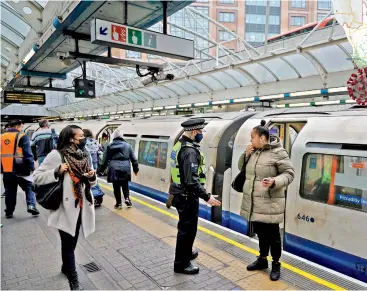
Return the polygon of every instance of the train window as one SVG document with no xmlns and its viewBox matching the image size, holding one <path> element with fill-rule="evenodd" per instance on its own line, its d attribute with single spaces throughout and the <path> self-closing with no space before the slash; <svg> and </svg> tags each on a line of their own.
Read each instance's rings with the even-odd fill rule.
<svg viewBox="0 0 367 291">
<path fill-rule="evenodd" d="M 304 156 L 300 194 L 303 198 L 331 205 L 349 208 L 360 211 L 367 212 L 367 157 L 330 155 L 328 154 L 319 154 L 309 153 Z"/>
<path fill-rule="evenodd" d="M 167 157 L 168 147 L 168 143 L 164 142 L 148 141 L 140 141 L 139 145 L 138 162 L 141 164 L 162 169 L 166 169 Z"/>
<path fill-rule="evenodd" d="M 35 131 L 33 130 L 28 130 L 26 133 L 26 134 L 29 138 L 30 139 L 31 139 L 33 134 Z"/>
<path fill-rule="evenodd" d="M 131 139 L 124 139 L 129 145 L 130 143 L 131 148 L 132 146 L 133 151 L 135 151 L 135 140 Z"/>
</svg>

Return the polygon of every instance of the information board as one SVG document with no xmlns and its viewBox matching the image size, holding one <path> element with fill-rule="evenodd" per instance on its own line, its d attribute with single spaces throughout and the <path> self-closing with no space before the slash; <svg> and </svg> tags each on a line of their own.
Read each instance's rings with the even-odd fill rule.
<svg viewBox="0 0 367 291">
<path fill-rule="evenodd" d="M 141 29 L 107 21 L 98 19 L 93 19 L 91 25 L 91 43 L 121 48 L 144 53 L 151 53 L 157 55 L 169 57 L 186 60 L 190 60 L 194 58 L 194 44 L 193 40 L 186 39 Z"/>
<path fill-rule="evenodd" d="M 12 91 L 4 91 L 4 103 L 28 104 L 45 105 L 46 103 L 46 98 L 45 93 L 32 93 L 28 92 Z"/>
</svg>

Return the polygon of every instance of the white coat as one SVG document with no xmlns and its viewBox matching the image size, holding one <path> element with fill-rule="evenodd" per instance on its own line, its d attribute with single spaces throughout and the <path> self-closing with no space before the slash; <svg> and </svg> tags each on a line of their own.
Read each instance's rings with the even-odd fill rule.
<svg viewBox="0 0 367 291">
<path fill-rule="evenodd" d="M 79 204 L 75 208 L 75 198 L 73 192 L 71 179 L 69 173 L 65 171 L 63 185 L 63 197 L 59 208 L 54 211 L 50 211 L 48 222 L 48 226 L 50 226 L 68 233 L 73 236 L 75 236 L 77 221 L 81 210 Z M 54 150 L 48 154 L 41 166 L 34 171 L 34 183 L 38 185 L 43 185 L 53 183 L 58 181 L 58 178 L 56 179 L 54 174 L 62 163 L 61 156 L 57 150 Z M 82 229 L 85 237 L 87 237 L 95 231 L 95 212 L 94 205 L 87 201 L 84 195 L 83 200 L 83 205 L 81 221 L 82 223 Z M 91 183 L 92 187 L 98 182 L 96 181 Z"/>
</svg>

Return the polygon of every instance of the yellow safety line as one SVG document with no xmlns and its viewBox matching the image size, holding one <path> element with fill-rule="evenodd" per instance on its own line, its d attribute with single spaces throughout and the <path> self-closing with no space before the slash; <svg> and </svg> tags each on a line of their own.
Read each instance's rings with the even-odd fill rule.
<svg viewBox="0 0 367 291">
<path fill-rule="evenodd" d="M 333 290 L 347 290 L 342 287 L 325 280 L 309 273 L 291 265 L 281 261 L 282 267 L 283 267 L 291 271 L 308 279 Z M 246 246 L 240 243 L 225 236 L 220 234 L 201 226 L 197 226 L 199 230 L 212 236 L 216 238 L 226 242 L 243 250 L 256 255 L 260 255 L 258 251 L 252 248 Z M 179 219 L 178 216 L 142 200 L 138 198 L 134 197 L 130 197 L 133 201 L 137 202 L 158 212 L 177 220 Z M 113 192 L 113 188 L 102 184 L 100 186 Z"/>
</svg>

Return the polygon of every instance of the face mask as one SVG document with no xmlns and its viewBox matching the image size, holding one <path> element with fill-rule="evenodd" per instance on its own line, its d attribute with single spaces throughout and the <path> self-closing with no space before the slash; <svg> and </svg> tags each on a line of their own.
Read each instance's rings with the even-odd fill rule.
<svg viewBox="0 0 367 291">
<path fill-rule="evenodd" d="M 195 142 L 200 143 L 200 142 L 203 138 L 203 134 L 202 133 L 198 133 L 195 137 Z"/>
<path fill-rule="evenodd" d="M 86 138 L 82 138 L 84 139 L 79 139 L 79 144 L 76 144 L 78 148 L 82 150 L 85 146 L 87 141 Z"/>
</svg>

